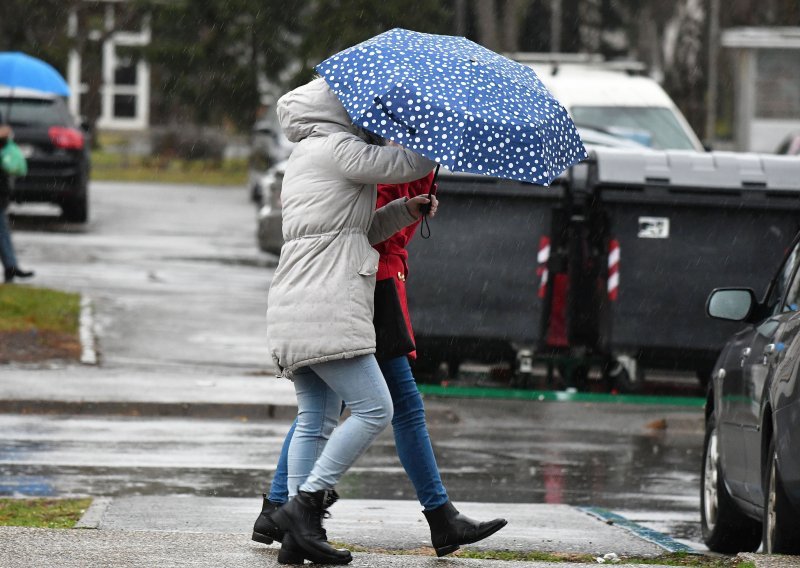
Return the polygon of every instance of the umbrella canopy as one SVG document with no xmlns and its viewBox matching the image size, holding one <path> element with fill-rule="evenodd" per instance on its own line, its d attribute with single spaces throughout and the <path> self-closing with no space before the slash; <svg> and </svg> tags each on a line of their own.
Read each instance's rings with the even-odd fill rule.
<svg viewBox="0 0 800 568">
<path fill-rule="evenodd" d="M 26 89 L 46 94 L 53 94 L 63 96 L 69 96 L 70 92 L 68 85 L 58 71 L 49 64 L 41 60 L 19 52 L 0 52 L 0 85 L 14 89 Z"/>
<path fill-rule="evenodd" d="M 563 106 L 552 96 L 532 70 L 464 38 L 420 33 L 396 28 L 334 55 L 316 67 L 343 104 L 355 124 L 427 157 L 451 170 L 519 180 L 547 185 L 565 169 L 588 156 L 572 121 Z"/>
</svg>

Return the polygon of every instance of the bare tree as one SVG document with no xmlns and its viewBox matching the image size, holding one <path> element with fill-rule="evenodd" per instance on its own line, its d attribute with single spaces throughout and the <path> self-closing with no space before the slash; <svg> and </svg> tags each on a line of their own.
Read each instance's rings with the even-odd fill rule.
<svg viewBox="0 0 800 568">
<path fill-rule="evenodd" d="M 474 0 L 478 27 L 479 41 L 483 46 L 494 51 L 498 51 L 500 47 L 498 36 L 498 14 L 497 3 L 493 0 Z"/>
<path fill-rule="evenodd" d="M 482 45 L 494 51 L 500 51 L 511 52 L 519 50 L 519 39 L 525 17 L 531 5 L 531 0 L 474 0 L 474 4 L 478 27 L 479 41 Z"/>
</svg>

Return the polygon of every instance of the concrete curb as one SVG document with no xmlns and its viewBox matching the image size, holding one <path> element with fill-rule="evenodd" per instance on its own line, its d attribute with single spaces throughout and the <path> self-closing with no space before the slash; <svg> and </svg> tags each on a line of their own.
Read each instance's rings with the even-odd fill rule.
<svg viewBox="0 0 800 568">
<path fill-rule="evenodd" d="M 254 404 L 231 402 L 180 402 L 87 400 L 2 399 L 0 403 L 0 414 L 60 415 L 108 416 L 183 418 L 214 419 L 275 420 L 293 420 L 297 414 L 297 407 L 295 403 L 275 404 Z M 458 422 L 460 418 L 457 412 L 443 405 L 429 404 L 426 408 L 426 419 L 430 422 L 447 423 Z"/>
<path fill-rule="evenodd" d="M 24 400 L 0 400 L 0 413 L 9 414 L 59 414 L 100 416 L 107 415 L 122 416 L 173 417 L 193 418 L 267 420 L 273 419 L 290 420 L 297 416 L 297 405 L 254 404 L 236 403 L 170 403 L 148 402 L 93 401 Z"/>
<path fill-rule="evenodd" d="M 81 298 L 79 324 L 79 334 L 82 350 L 80 362 L 86 365 L 97 365 L 98 361 L 97 352 L 95 346 L 96 342 L 95 339 L 93 311 L 91 299 L 84 295 Z"/>
<path fill-rule="evenodd" d="M 639 537 L 660 547 L 670 553 L 680 552 L 694 554 L 700 554 L 696 550 L 675 540 L 668 535 L 646 527 L 630 520 L 616 513 L 602 508 L 594 507 L 578 507 L 578 509 L 597 519 L 610 525 L 614 525 L 634 534 Z"/>
<path fill-rule="evenodd" d="M 73 528 L 78 529 L 98 529 L 106 513 L 112 502 L 112 498 L 106 497 L 95 497 L 90 506 Z"/>
</svg>

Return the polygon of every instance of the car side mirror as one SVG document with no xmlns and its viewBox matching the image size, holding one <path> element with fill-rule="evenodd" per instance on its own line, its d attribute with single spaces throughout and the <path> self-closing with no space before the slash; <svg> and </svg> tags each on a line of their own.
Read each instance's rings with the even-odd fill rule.
<svg viewBox="0 0 800 568">
<path fill-rule="evenodd" d="M 752 313 L 757 304 L 755 294 L 751 288 L 721 288 L 713 290 L 709 296 L 706 306 L 707 315 L 712 318 L 731 321 L 746 321 Z"/>
<path fill-rule="evenodd" d="M 87 117 L 83 116 L 79 117 L 79 128 L 84 132 L 89 134 L 91 126 L 90 122 Z"/>
</svg>

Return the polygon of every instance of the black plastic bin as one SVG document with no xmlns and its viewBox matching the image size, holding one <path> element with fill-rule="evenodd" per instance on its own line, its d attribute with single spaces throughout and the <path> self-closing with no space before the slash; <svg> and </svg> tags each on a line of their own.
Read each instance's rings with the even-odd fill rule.
<svg viewBox="0 0 800 568">
<path fill-rule="evenodd" d="M 461 359 L 489 362 L 504 360 L 512 362 L 520 345 L 535 345 L 541 337 L 542 301 L 540 297 L 544 248 L 551 235 L 553 212 L 564 204 L 565 190 L 562 185 L 543 187 L 517 182 L 470 175 L 439 174 L 438 193 L 441 204 L 438 215 L 431 223 L 431 239 L 422 239 L 418 233 L 409 245 L 409 278 L 407 282 L 410 310 L 417 342 L 420 367 L 435 366 L 444 361 L 449 363 L 451 374 L 455 374 Z"/>
<path fill-rule="evenodd" d="M 800 228 L 800 160 L 753 154 L 666 152 L 638 152 L 598 149 L 590 166 L 588 192 L 595 201 L 594 208 L 607 225 L 607 246 L 618 247 L 616 299 L 606 298 L 603 341 L 613 358 L 628 357 L 647 367 L 694 370 L 704 379 L 711 370 L 720 348 L 742 325 L 707 319 L 704 308 L 709 292 L 717 286 L 751 286 L 760 296 L 779 264 L 786 248 Z"/>
</svg>

